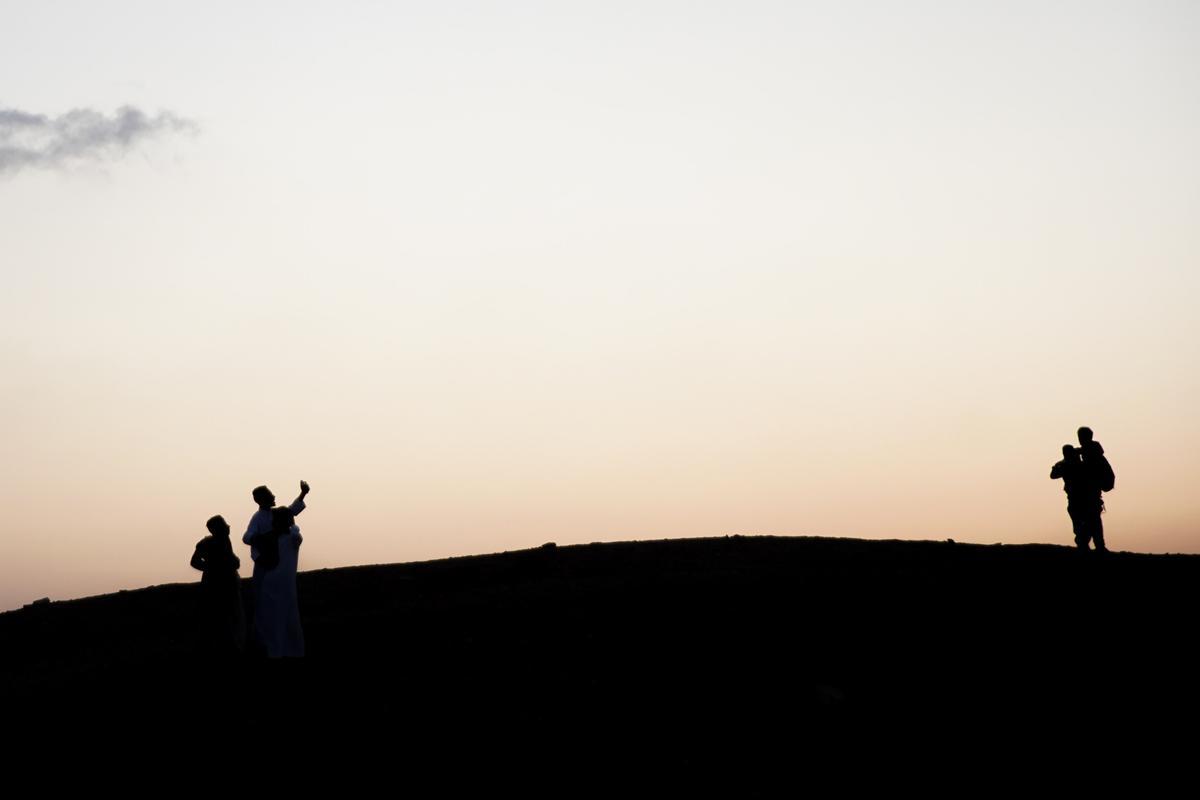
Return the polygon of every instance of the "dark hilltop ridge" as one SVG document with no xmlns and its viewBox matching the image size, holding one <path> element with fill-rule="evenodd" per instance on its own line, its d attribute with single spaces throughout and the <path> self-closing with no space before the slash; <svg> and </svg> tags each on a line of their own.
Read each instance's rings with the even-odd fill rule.
<svg viewBox="0 0 1200 800">
<path fill-rule="evenodd" d="M 215 664 L 197 654 L 197 584 L 177 584 L 29 607 L 0 615 L 0 687 L 8 709 L 100 709 L 125 714 L 222 718 L 213 709 L 290 704 L 314 730 L 449 730 L 460 747 L 468 734 L 510 743 L 524 731 L 575 742 L 577 734 L 656 746 L 719 741 L 744 753 L 793 748 L 799 739 L 919 734 L 923 730 L 988 732 L 1019 725 L 1028 736 L 1049 726 L 1139 720 L 1160 724 L 1197 710 L 1196 619 L 1200 556 L 1117 553 L 1099 557 L 1062 546 L 957 544 L 950 542 L 734 536 L 539 548 L 418 563 L 301 572 L 298 587 L 309 656 L 300 662 Z"/>
</svg>

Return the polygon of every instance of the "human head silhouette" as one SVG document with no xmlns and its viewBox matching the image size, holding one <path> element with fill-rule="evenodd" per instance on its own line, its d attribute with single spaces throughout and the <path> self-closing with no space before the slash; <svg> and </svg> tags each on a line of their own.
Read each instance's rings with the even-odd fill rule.
<svg viewBox="0 0 1200 800">
<path fill-rule="evenodd" d="M 262 485 L 255 488 L 252 492 L 252 496 L 256 503 L 262 508 L 269 508 L 273 506 L 276 498 L 266 485 Z"/>
<path fill-rule="evenodd" d="M 1084 447 L 1093 441 L 1093 431 L 1088 427 L 1080 427 L 1077 433 L 1079 442 L 1081 447 Z"/>
<path fill-rule="evenodd" d="M 215 515 L 206 521 L 206 526 L 209 532 L 215 536 L 228 536 L 230 532 L 230 527 L 221 515 Z"/>
<path fill-rule="evenodd" d="M 1062 448 L 1062 453 L 1065 459 L 1070 460 L 1078 458 L 1079 453 L 1073 445 L 1069 444 L 1064 444 Z"/>
<path fill-rule="evenodd" d="M 291 527 L 294 523 L 295 515 L 287 507 L 272 508 L 272 533 L 279 535 L 285 534 Z"/>
</svg>

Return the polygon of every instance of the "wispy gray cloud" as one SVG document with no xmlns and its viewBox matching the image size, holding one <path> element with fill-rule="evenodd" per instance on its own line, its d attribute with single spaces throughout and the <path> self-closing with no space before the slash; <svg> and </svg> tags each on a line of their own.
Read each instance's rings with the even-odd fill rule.
<svg viewBox="0 0 1200 800">
<path fill-rule="evenodd" d="M 161 112 L 153 117 L 132 106 L 123 106 L 110 116 L 92 109 L 75 109 L 56 117 L 30 113 L 14 109 L 0 109 L 0 177 L 27 168 L 60 168 L 86 161 L 111 160 L 122 156 L 144 141 L 162 134 L 197 131 L 196 123 L 169 112 Z"/>
</svg>

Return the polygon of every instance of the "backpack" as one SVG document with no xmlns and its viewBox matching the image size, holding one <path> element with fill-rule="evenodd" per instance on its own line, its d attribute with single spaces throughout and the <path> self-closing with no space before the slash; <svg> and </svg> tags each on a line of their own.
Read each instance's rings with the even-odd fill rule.
<svg viewBox="0 0 1200 800">
<path fill-rule="evenodd" d="M 1097 482 L 1102 492 L 1109 492 L 1114 488 L 1115 482 L 1115 473 L 1110 463 L 1105 456 L 1101 454 L 1095 457 L 1093 468 Z"/>
</svg>

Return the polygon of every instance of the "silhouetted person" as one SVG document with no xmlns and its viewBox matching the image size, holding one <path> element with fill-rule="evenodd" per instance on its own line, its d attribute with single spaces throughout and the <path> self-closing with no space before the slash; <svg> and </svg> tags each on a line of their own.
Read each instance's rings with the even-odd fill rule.
<svg viewBox="0 0 1200 800">
<path fill-rule="evenodd" d="M 1111 491 L 1115 485 L 1115 474 L 1100 443 L 1094 440 L 1093 431 L 1087 426 L 1078 428 L 1077 433 L 1085 478 L 1090 491 L 1087 520 L 1085 520 L 1086 530 L 1090 535 L 1097 551 L 1106 551 L 1102 519 L 1101 515 L 1106 510 L 1102 494 Z"/>
<path fill-rule="evenodd" d="M 1102 492 L 1109 492 L 1115 487 L 1115 474 L 1105 454 L 1104 449 L 1099 442 L 1094 440 L 1094 435 L 1091 429 L 1087 427 L 1080 427 L 1077 433 L 1080 444 L 1080 450 L 1084 466 Z"/>
<path fill-rule="evenodd" d="M 1090 507 L 1091 492 L 1086 485 L 1083 465 L 1079 451 L 1073 445 L 1065 444 L 1062 449 L 1063 459 L 1053 465 L 1050 475 L 1051 479 L 1062 479 L 1068 500 L 1067 512 L 1071 520 L 1076 544 L 1080 549 L 1087 550 L 1091 534 L 1087 532 L 1086 523 L 1087 515 L 1084 510 Z"/>
<path fill-rule="evenodd" d="M 243 649 L 245 638 L 245 622 L 238 569 L 241 562 L 233 552 L 230 540 L 230 528 L 221 515 L 209 519 L 205 525 L 211 534 L 198 542 L 190 563 L 192 567 L 202 572 L 200 609 L 202 630 L 206 646 L 216 655 L 234 655 Z"/>
<path fill-rule="evenodd" d="M 271 510 L 271 530 L 255 539 L 261 553 L 255 567 L 261 571 L 261 584 L 255 622 L 256 636 L 269 658 L 304 656 L 304 641 L 298 608 L 296 585 L 299 549 L 303 540 L 298 527 L 294 525 L 295 514 L 288 508 L 279 507 Z"/>
<path fill-rule="evenodd" d="M 251 557 L 254 562 L 252 578 L 254 604 L 255 608 L 254 641 L 257 648 L 263 648 L 265 644 L 261 637 L 257 620 L 262 603 L 263 579 L 266 571 L 276 566 L 277 554 L 268 556 L 268 564 L 260 564 L 261 553 L 260 542 L 271 548 L 270 540 L 263 538 L 272 534 L 273 526 L 273 507 L 276 498 L 266 485 L 254 488 L 251 495 L 260 508 L 252 517 L 243 538 L 243 542 L 251 546 Z M 287 508 L 294 518 L 306 508 L 305 498 L 311 489 L 306 481 L 300 481 L 300 495 Z"/>
<path fill-rule="evenodd" d="M 1081 550 L 1087 550 L 1090 541 L 1098 552 L 1107 552 L 1104 536 L 1102 517 L 1105 508 L 1102 493 L 1113 488 L 1115 477 L 1101 445 L 1094 441 L 1091 429 L 1083 426 L 1077 431 L 1081 447 L 1075 448 L 1068 444 L 1063 447 L 1063 460 L 1055 464 L 1051 472 L 1051 479 L 1064 479 L 1064 489 L 1068 495 L 1068 512 L 1071 518 L 1077 547 Z"/>
</svg>

